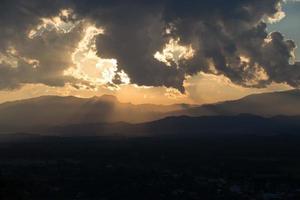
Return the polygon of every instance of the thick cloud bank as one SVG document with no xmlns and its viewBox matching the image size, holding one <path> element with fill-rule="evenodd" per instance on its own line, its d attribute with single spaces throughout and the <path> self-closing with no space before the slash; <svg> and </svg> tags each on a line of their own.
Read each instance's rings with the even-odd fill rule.
<svg viewBox="0 0 300 200">
<path fill-rule="evenodd" d="M 67 83 L 75 84 L 88 84 L 76 78 L 64 75 L 63 71 L 69 68 L 72 64 L 69 58 L 76 47 L 76 43 L 82 36 L 80 24 L 66 33 L 61 34 L 58 29 L 47 28 L 48 32 L 32 39 L 28 37 L 28 31 L 39 25 L 42 18 L 49 18 L 59 15 L 62 9 L 72 9 L 78 20 L 86 20 L 104 29 L 104 34 L 97 35 L 96 46 L 98 56 L 102 58 L 113 58 L 117 59 L 119 71 L 123 71 L 129 76 L 131 83 L 148 86 L 163 86 L 176 88 L 184 93 L 183 83 L 187 76 L 203 72 L 215 74 L 221 74 L 229 78 L 232 82 L 247 87 L 264 87 L 273 82 L 280 83 L 286 83 L 294 87 L 300 87 L 300 64 L 294 61 L 293 53 L 296 46 L 293 41 L 285 39 L 280 32 L 267 33 L 267 22 L 274 22 L 284 16 L 281 10 L 280 0 L 232 0 L 228 1 L 218 0 L 192 0 L 188 1 L 170 0 L 137 1 L 131 0 L 98 0 L 40 1 L 36 0 L 20 1 L 1 1 L 0 24 L 1 28 L 0 37 L 0 51 L 3 58 L 0 64 L 0 89 L 15 88 L 25 83 L 41 83 L 56 86 L 61 86 Z M 193 48 L 193 55 L 187 59 L 178 59 L 166 58 L 168 63 L 160 61 L 153 56 L 157 52 L 163 52 L 166 45 L 171 39 L 179 41 L 178 45 Z M 68 16 L 61 15 L 61 21 L 72 21 Z M 118 77 L 115 77 L 114 84 L 119 84 Z M 18 60 L 16 65 L 12 66 L 14 59 Z M 12 46 L 16 52 L 12 51 Z"/>
</svg>

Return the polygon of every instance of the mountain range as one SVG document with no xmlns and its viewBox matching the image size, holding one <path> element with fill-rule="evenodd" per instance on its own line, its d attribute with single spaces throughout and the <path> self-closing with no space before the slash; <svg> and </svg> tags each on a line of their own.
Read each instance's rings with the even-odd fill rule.
<svg viewBox="0 0 300 200">
<path fill-rule="evenodd" d="M 76 130 L 76 132 L 82 132 L 89 129 L 92 133 L 100 130 L 111 133 L 125 132 L 119 130 L 132 130 L 133 123 L 135 132 L 145 132 L 145 127 L 152 127 L 151 130 L 157 129 L 156 132 L 167 129 L 164 123 L 171 121 L 168 126 L 174 132 L 178 131 L 173 128 L 180 124 L 182 125 L 188 121 L 195 123 L 189 127 L 194 130 L 197 123 L 199 127 L 206 127 L 221 119 L 230 124 L 226 117 L 234 116 L 240 118 L 246 119 L 250 122 L 255 114 L 255 120 L 262 121 L 266 124 L 274 123 L 274 117 L 282 115 L 286 116 L 300 116 L 300 90 L 290 90 L 290 91 L 256 94 L 247 96 L 237 100 L 222 102 L 214 104 L 200 105 L 177 104 L 171 105 L 162 105 L 144 104 L 136 105 L 129 103 L 121 103 L 115 96 L 105 95 L 100 97 L 86 98 L 81 98 L 70 96 L 65 97 L 57 96 L 45 96 L 0 104 L 0 132 L 14 132 L 38 130 L 48 130 L 44 132 L 70 132 L 67 130 Z M 298 117 L 291 118 L 286 117 L 280 120 L 290 121 L 298 121 Z M 246 117 L 252 116 L 252 118 L 245 118 L 244 113 L 250 114 Z M 217 116 L 212 118 L 206 118 L 209 116 Z M 193 117 L 197 117 L 196 123 Z M 164 124 L 160 124 L 161 120 L 163 120 Z M 189 126 L 183 126 L 187 130 Z M 269 123 L 269 118 L 273 119 Z M 182 130 L 180 126 L 178 130 Z M 208 119 L 205 123 L 202 122 Z M 198 118 L 203 117 L 208 116 L 205 118 Z M 79 130 L 84 127 L 82 131 Z"/>
<path fill-rule="evenodd" d="M 38 133 L 43 133 L 47 135 L 66 136 L 95 136 L 118 137 L 166 137 L 170 136 L 183 137 L 211 136 L 230 135 L 253 135 L 266 136 L 282 134 L 296 134 L 300 132 L 300 117 L 296 116 L 280 116 L 268 118 L 249 114 L 242 114 L 234 116 L 213 116 L 191 117 L 186 116 L 170 117 L 159 120 L 136 124 L 132 124 L 123 122 L 109 123 L 83 124 L 76 124 L 64 126 L 60 126 L 39 130 Z"/>
<path fill-rule="evenodd" d="M 210 104 L 194 107 L 189 108 L 168 113 L 169 116 L 180 116 L 184 115 L 189 116 L 196 116 L 235 115 L 245 113 L 267 117 L 277 116 L 278 115 L 295 116 L 300 115 L 300 90 L 291 90 L 287 91 L 276 92 L 256 94 L 250 95 L 240 99 L 236 100 L 221 102 L 214 104 Z"/>
<path fill-rule="evenodd" d="M 109 95 L 104 95 L 100 97 L 84 98 L 80 98 L 72 96 L 63 97 L 61 96 L 45 96 L 23 100 L 8 102 L 0 104 L 0 131 L 13 131 L 22 130 L 35 127 L 48 127 L 62 125 L 75 124 L 120 122 L 121 121 L 133 123 L 140 123 L 155 120 L 165 116 L 166 113 L 177 111 L 189 108 L 193 106 L 185 104 L 165 105 L 144 104 L 136 105 L 129 103 L 122 103 L 118 101 L 116 97 Z"/>
</svg>

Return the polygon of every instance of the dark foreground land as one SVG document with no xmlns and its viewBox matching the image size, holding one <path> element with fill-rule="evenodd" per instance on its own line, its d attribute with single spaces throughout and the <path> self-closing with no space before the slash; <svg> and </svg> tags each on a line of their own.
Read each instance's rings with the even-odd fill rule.
<svg viewBox="0 0 300 200">
<path fill-rule="evenodd" d="M 241 200 L 246 199 L 286 199 L 300 199 L 300 136 L 292 135 L 261 136 L 249 135 L 234 135 L 186 138 L 179 137 L 149 138 L 119 138 L 79 137 L 67 138 L 24 135 L 20 134 L 12 136 L 1 136 L 0 143 L 0 199 L 11 200 L 18 199 L 43 200 L 100 199 L 104 200 L 119 199 L 159 200 L 164 199 L 202 199 L 206 200 L 217 199 Z"/>
</svg>

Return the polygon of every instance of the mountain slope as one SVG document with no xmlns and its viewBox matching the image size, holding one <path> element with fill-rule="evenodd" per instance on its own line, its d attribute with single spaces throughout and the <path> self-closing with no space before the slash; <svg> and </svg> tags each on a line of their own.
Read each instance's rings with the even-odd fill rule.
<svg viewBox="0 0 300 200">
<path fill-rule="evenodd" d="M 40 130 L 37 132 L 48 135 L 69 136 L 101 136 L 118 137 L 122 136 L 127 137 L 139 137 L 148 136 L 152 137 L 169 136 L 190 137 L 207 136 L 228 135 L 245 135 L 249 134 L 256 135 L 294 134 L 298 134 L 300 130 L 300 117 L 295 116 L 291 117 L 284 116 L 268 118 L 246 114 L 243 114 L 235 116 L 214 116 L 192 117 L 183 116 L 179 117 L 170 117 L 155 121 L 137 124 L 121 123 L 109 123 L 87 124 L 77 124 L 65 126 L 59 126 L 44 130 Z"/>
<path fill-rule="evenodd" d="M 86 98 L 79 98 L 71 96 L 67 97 L 51 96 L 45 96 L 36 98 L 5 103 L 0 105 L 0 131 L 7 130 L 21 130 L 25 127 L 48 126 L 89 123 L 112 122 L 122 121 L 134 123 L 149 121 L 157 119 L 164 113 L 181 109 L 185 109 L 188 105 L 172 105 L 168 106 L 147 104 L 135 105 L 128 103 L 121 103 L 113 96 L 105 95 L 100 97 Z"/>
<path fill-rule="evenodd" d="M 57 126 L 64 126 L 72 124 L 84 124 L 107 123 L 118 122 L 141 123 L 160 119 L 171 116 L 195 116 L 236 115 L 245 113 L 267 117 L 281 115 L 291 116 L 300 115 L 300 90 L 291 90 L 289 91 L 269 93 L 250 95 L 238 100 L 230 101 L 207 105 L 199 106 L 180 104 L 166 106 L 160 105 L 145 104 L 139 105 L 134 105 L 130 103 L 120 103 L 114 96 L 106 95 L 100 97 L 86 98 L 50 96 L 46 96 L 30 99 L 0 104 L 0 132 L 8 132 L 25 131 L 40 127 L 41 128 Z"/>
<path fill-rule="evenodd" d="M 200 106 L 178 111 L 167 113 L 166 116 L 179 116 L 183 115 L 194 116 L 200 116 L 223 115 L 235 115 L 245 113 L 263 116 L 289 115 L 291 116 L 300 115 L 300 90 L 291 90 L 289 91 L 266 93 L 250 95 L 238 100 L 223 102 L 215 104 L 211 104 Z"/>
</svg>

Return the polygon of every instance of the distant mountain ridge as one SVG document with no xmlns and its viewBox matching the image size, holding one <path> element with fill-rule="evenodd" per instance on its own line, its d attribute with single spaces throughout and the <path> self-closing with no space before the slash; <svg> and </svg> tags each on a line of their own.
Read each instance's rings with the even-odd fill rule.
<svg viewBox="0 0 300 200">
<path fill-rule="evenodd" d="M 165 105 L 160 105 L 146 104 L 136 105 L 129 103 L 120 103 L 116 97 L 110 95 L 106 95 L 99 97 L 85 98 L 81 98 L 70 96 L 65 97 L 57 96 L 44 96 L 30 99 L 22 100 L 0 104 L 0 132 L 13 132 L 24 131 L 38 128 L 63 127 L 73 124 L 92 124 L 121 122 L 134 123 L 141 123 L 153 121 L 174 116 L 189 116 L 193 117 L 204 116 L 234 116 L 242 113 L 246 113 L 259 116 L 268 117 L 281 115 L 290 116 L 300 116 L 300 90 L 292 90 L 288 91 L 258 94 L 253 94 L 237 100 L 223 102 L 199 106 L 185 104 Z"/>
<path fill-rule="evenodd" d="M 0 104 L 0 131 L 18 130 L 27 127 L 38 127 L 63 125 L 72 124 L 97 123 L 106 122 L 114 122 L 123 121 L 133 123 L 138 123 L 155 120 L 161 117 L 165 113 L 190 107 L 189 105 L 182 104 L 165 106 L 163 105 L 158 105 L 146 104 L 136 105 L 129 103 L 120 103 L 116 97 L 109 95 L 104 95 L 100 97 L 84 98 L 80 98 L 72 96 L 63 97 L 61 96 L 44 96 L 30 99 L 22 100 Z"/>
<path fill-rule="evenodd" d="M 292 116 L 296 116 L 300 115 L 300 90 L 291 90 L 287 91 L 277 92 L 257 94 L 250 95 L 240 99 L 213 104 L 209 104 L 172 112 L 166 114 L 169 116 L 179 116 L 183 115 L 190 116 L 197 116 L 232 115 L 237 115 L 242 113 L 246 113 L 256 115 L 268 117 L 280 115 Z"/>
<path fill-rule="evenodd" d="M 49 129 L 40 130 L 37 132 L 48 135 L 65 136 L 94 136 L 117 137 L 156 137 L 167 136 L 190 137 L 207 136 L 230 135 L 260 135 L 262 136 L 284 134 L 299 134 L 300 130 L 300 116 L 289 117 L 283 116 L 268 118 L 247 114 L 241 114 L 234 116 L 213 116 L 191 117 L 186 116 L 170 117 L 154 121 L 137 124 L 123 123 L 125 122 L 111 123 L 85 124 L 77 124 L 53 127 Z"/>
</svg>

